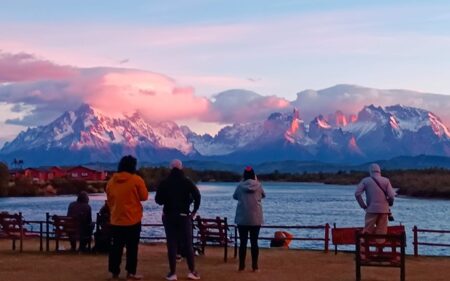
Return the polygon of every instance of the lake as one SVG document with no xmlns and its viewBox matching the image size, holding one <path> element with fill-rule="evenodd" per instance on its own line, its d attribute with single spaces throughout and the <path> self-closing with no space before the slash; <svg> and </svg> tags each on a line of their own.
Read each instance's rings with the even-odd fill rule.
<svg viewBox="0 0 450 281">
<path fill-rule="evenodd" d="M 338 227 L 351 226 L 362 226 L 364 222 L 364 212 L 359 207 L 354 197 L 355 186 L 345 186 L 308 183 L 285 183 L 272 182 L 263 184 L 267 196 L 263 202 L 265 225 L 319 225 L 336 223 Z M 407 228 L 407 253 L 412 254 L 412 228 L 415 224 L 420 228 L 450 230 L 450 200 L 421 199 L 406 197 L 397 197 L 393 209 L 395 220 L 394 224 L 402 223 Z M 58 197 L 0 198 L 0 211 L 21 212 L 26 220 L 45 220 L 45 213 L 65 215 L 69 203 L 75 200 L 76 196 L 56 196 Z M 202 203 L 198 214 L 203 217 L 227 216 L 230 223 L 234 223 L 234 215 L 237 202 L 232 197 L 236 183 L 199 183 L 199 188 L 202 194 Z M 154 193 L 151 193 L 151 199 L 144 203 L 144 223 L 161 223 L 161 207 L 154 202 Z M 450 256 L 450 248 L 420 246 L 419 250 L 420 254 Z M 450 234 L 425 234 L 421 233 L 418 237 L 443 243 L 450 244 Z M 90 195 L 90 202 L 93 212 L 93 218 L 103 204 L 105 198 L 103 194 Z M 291 246 L 304 248 L 323 249 L 323 242 L 317 242 L 295 241 Z M 294 231 L 290 231 L 295 235 L 299 233 L 301 237 L 313 235 L 323 237 L 322 231 L 316 232 Z M 153 229 L 145 228 L 143 234 L 162 234 L 162 229 Z M 267 236 L 272 236 L 274 230 L 264 229 L 260 235 Z M 268 246 L 268 241 L 261 241 L 261 246 Z"/>
</svg>

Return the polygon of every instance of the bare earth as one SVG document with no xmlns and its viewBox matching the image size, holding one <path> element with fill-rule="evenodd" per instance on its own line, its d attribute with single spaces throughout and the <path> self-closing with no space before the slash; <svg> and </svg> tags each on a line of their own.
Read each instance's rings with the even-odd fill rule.
<svg viewBox="0 0 450 281">
<path fill-rule="evenodd" d="M 228 264 L 223 262 L 223 251 L 218 248 L 208 247 L 205 256 L 196 257 L 197 267 L 203 280 L 232 281 L 240 281 L 245 280 L 254 281 L 291 280 L 313 281 L 329 280 L 336 281 L 346 281 L 355 280 L 354 257 L 351 253 L 326 254 L 318 251 L 271 249 L 262 249 L 260 253 L 260 272 L 254 273 L 249 270 L 244 272 L 237 272 L 237 260 L 232 257 L 234 251 L 230 247 Z M 34 241 L 25 241 L 25 250 L 22 254 L 17 251 L 12 251 L 10 241 L 0 240 L 0 281 L 53 281 L 107 280 L 110 276 L 107 271 L 107 255 L 86 255 L 66 253 L 44 252 L 37 251 L 39 245 Z M 408 281 L 450 281 L 450 257 L 408 257 L 406 263 L 407 270 L 406 277 Z M 144 275 L 144 280 L 163 280 L 168 269 L 164 244 L 140 244 L 138 272 Z M 378 280 L 380 281 L 399 280 L 399 268 L 381 268 L 365 267 L 362 272 L 363 280 L 370 281 Z M 178 264 L 178 280 L 186 280 L 187 268 L 185 262 Z M 120 275 L 124 280 L 124 272 Z M 52 251 L 55 245 L 51 243 Z"/>
</svg>

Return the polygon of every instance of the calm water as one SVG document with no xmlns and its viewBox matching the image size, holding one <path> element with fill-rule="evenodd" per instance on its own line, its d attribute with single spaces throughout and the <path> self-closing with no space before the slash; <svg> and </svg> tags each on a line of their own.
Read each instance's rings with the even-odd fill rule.
<svg viewBox="0 0 450 281">
<path fill-rule="evenodd" d="M 331 225 L 335 223 L 339 226 L 362 226 L 364 213 L 359 207 L 354 198 L 354 186 L 344 186 L 302 183 L 263 183 L 267 196 L 263 203 L 265 223 L 269 225 L 319 225 L 327 223 Z M 407 253 L 412 253 L 412 227 L 416 225 L 421 228 L 450 230 L 450 200 L 433 200 L 398 197 L 393 208 L 396 224 L 401 223 L 405 225 L 407 230 Z M 61 196 L 57 197 L 9 198 L 0 198 L 0 211 L 17 212 L 21 211 L 27 220 L 45 220 L 45 213 L 58 214 L 65 214 L 68 204 L 76 198 L 73 196 Z M 202 194 L 202 202 L 198 215 L 205 217 L 226 216 L 233 224 L 236 202 L 231 197 L 236 184 L 226 183 L 200 183 L 199 187 Z M 161 223 L 161 208 L 153 200 L 154 194 L 151 194 L 152 199 L 144 203 L 145 215 L 144 213 L 144 223 Z M 444 248 L 421 246 L 419 250 L 421 254 L 450 256 L 450 248 Z M 425 239 L 450 244 L 450 234 L 419 234 Z M 105 195 L 90 195 L 94 215 L 101 207 L 105 198 Z M 301 230 L 290 232 L 301 237 L 314 236 L 323 236 L 322 230 L 315 232 Z M 293 247 L 323 248 L 323 242 L 298 242 Z M 163 234 L 161 229 L 143 229 L 146 234 Z M 274 230 L 262 230 L 262 236 L 272 236 Z M 261 241 L 262 246 L 267 246 L 269 242 Z"/>
</svg>

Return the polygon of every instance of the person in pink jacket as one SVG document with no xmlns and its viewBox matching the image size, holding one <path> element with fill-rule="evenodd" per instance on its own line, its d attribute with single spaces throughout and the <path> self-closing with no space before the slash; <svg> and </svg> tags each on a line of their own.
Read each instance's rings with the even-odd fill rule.
<svg viewBox="0 0 450 281">
<path fill-rule="evenodd" d="M 394 202 L 395 193 L 388 178 L 381 176 L 381 170 L 379 164 L 371 164 L 369 170 L 370 176 L 365 178 L 359 183 L 355 192 L 355 197 L 361 208 L 365 210 L 365 226 L 363 232 L 373 234 L 387 234 L 388 216 L 390 213 L 390 208 Z M 365 192 L 366 199 L 365 202 L 362 196 Z"/>
</svg>

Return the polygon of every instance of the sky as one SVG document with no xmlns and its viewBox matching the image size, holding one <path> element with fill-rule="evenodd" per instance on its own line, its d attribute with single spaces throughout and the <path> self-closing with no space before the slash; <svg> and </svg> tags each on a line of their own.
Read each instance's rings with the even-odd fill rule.
<svg viewBox="0 0 450 281">
<path fill-rule="evenodd" d="M 343 83 L 381 89 L 406 89 L 425 93 L 450 94 L 450 1 L 323 1 L 269 1 L 263 0 L 229 1 L 137 1 L 30 1 L 2 1 L 0 12 L 0 143 L 10 139 L 26 127 L 46 124 L 66 110 L 73 109 L 84 101 L 113 114 L 141 111 L 149 120 L 171 120 L 190 125 L 195 131 L 215 133 L 224 124 L 253 121 L 277 110 L 291 110 L 293 104 L 308 107 L 297 94 L 308 89 L 321 90 Z M 333 110 L 332 105 L 314 103 L 313 111 Z M 428 101 L 424 106 L 431 110 L 440 110 L 438 101 Z M 381 105 L 392 101 L 392 95 L 387 100 L 382 92 L 379 97 Z M 247 91 L 228 91 L 233 89 L 243 89 Z M 331 98 L 322 102 L 334 103 Z M 421 105 L 416 99 L 413 105 Z"/>
</svg>

